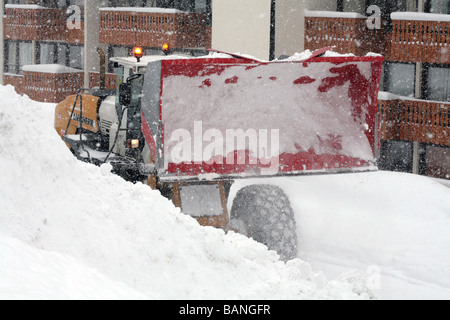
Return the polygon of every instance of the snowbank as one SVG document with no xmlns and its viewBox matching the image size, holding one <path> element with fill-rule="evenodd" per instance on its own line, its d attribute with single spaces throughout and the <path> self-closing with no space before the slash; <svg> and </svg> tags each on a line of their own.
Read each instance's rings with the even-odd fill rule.
<svg viewBox="0 0 450 320">
<path fill-rule="evenodd" d="M 66 255 L 38 249 L 24 243 L 19 240 L 8 237 L 0 233 L 0 268 L 2 277 L 0 289 L 0 298 L 15 299 L 119 299 L 146 299 L 145 295 L 128 288 L 124 284 L 110 280 L 96 270 L 85 266 L 73 258 Z"/>
<path fill-rule="evenodd" d="M 321 274 L 314 273 L 309 264 L 296 259 L 285 264 L 279 261 L 277 255 L 264 246 L 235 233 L 224 234 L 221 230 L 201 227 L 191 218 L 184 215 L 159 193 L 141 184 L 133 185 L 110 173 L 105 166 L 100 168 L 77 161 L 53 129 L 53 115 L 54 105 L 38 103 L 17 95 L 11 86 L 0 87 L 0 202 L 0 259 L 4 267 L 0 268 L 0 298 L 99 298 L 204 299 L 356 299 L 373 297 L 362 278 L 351 274 L 330 282 Z M 64 268 L 75 269 L 77 274 L 63 273 Z M 115 292 L 106 296 L 107 291 Z M 76 286 L 68 285 L 76 281 Z"/>
</svg>

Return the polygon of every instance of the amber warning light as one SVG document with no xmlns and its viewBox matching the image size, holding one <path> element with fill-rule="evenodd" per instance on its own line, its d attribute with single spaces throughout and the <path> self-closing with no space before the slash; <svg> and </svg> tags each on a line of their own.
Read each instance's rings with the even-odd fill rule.
<svg viewBox="0 0 450 320">
<path fill-rule="evenodd" d="M 134 56 L 137 60 L 137 62 L 140 62 L 140 60 L 143 56 L 143 49 L 140 47 L 135 47 L 133 53 L 134 51 Z"/>
<path fill-rule="evenodd" d="M 164 45 L 163 43 L 162 50 L 165 55 L 168 55 L 170 52 L 170 48 L 169 44 L 165 43 Z"/>
</svg>

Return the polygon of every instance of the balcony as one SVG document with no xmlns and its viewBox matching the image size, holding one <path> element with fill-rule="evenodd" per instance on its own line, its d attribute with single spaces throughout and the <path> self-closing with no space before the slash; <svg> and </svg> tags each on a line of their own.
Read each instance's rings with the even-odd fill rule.
<svg viewBox="0 0 450 320">
<path fill-rule="evenodd" d="M 81 29 L 68 29 L 66 22 L 66 13 L 65 9 L 48 8 L 35 5 L 7 5 L 5 10 L 4 29 L 4 38 L 13 40 L 40 41 L 65 41 L 71 43 L 84 43 L 84 24 L 81 22 Z"/>
<path fill-rule="evenodd" d="M 335 52 L 343 53 L 352 53 L 359 56 L 365 55 L 369 52 L 384 54 L 385 34 L 383 30 L 369 30 L 366 24 L 367 17 L 356 13 L 346 12 L 312 11 L 305 10 L 305 49 L 316 50 L 325 47 L 332 46 L 336 46 Z"/>
<path fill-rule="evenodd" d="M 450 15 L 409 12 L 392 13 L 392 33 L 388 33 L 383 30 L 371 30 L 367 28 L 366 23 L 367 17 L 354 13 L 306 11 L 305 16 L 305 48 L 312 50 L 327 46 L 337 46 L 336 51 L 340 53 L 353 53 L 357 55 L 364 55 L 368 52 L 375 52 L 385 55 L 386 60 L 400 62 L 419 62 L 441 64 L 450 64 Z"/>
<path fill-rule="evenodd" d="M 210 46 L 211 42 L 211 28 L 207 22 L 207 13 L 188 13 L 172 9 L 146 8 L 102 8 L 100 11 L 100 42 L 112 45 L 139 46 L 160 48 L 162 44 L 167 43 L 173 48 L 206 48 Z"/>
<path fill-rule="evenodd" d="M 450 15 L 415 13 L 392 13 L 393 25 L 393 32 L 390 41 L 387 45 L 386 58 L 391 61 L 406 62 L 415 62 L 419 61 L 427 63 L 450 64 Z"/>
<path fill-rule="evenodd" d="M 4 84 L 10 84 L 15 86 L 16 91 L 20 94 L 27 94 L 31 99 L 42 102 L 58 103 L 65 99 L 68 96 L 74 94 L 83 86 L 84 76 L 83 71 L 60 65 L 55 65 L 28 65 L 23 67 L 23 76 L 6 74 L 4 78 Z"/>
<path fill-rule="evenodd" d="M 381 125 L 380 136 L 381 140 L 391 140 L 414 141 L 429 144 L 433 144 L 445 146 L 450 146 L 450 103 L 428 101 L 411 99 L 397 96 L 385 93 L 380 93 L 379 98 L 379 108 L 381 119 L 380 123 Z"/>
<path fill-rule="evenodd" d="M 4 76 L 3 81 L 4 85 L 9 85 L 14 86 L 17 93 L 21 95 L 25 94 L 24 93 L 24 77 L 23 75 L 9 74 L 4 74 Z"/>
</svg>

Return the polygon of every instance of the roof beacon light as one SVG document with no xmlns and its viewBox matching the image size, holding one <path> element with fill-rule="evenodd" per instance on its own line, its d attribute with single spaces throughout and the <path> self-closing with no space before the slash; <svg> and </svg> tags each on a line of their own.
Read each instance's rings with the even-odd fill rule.
<svg viewBox="0 0 450 320">
<path fill-rule="evenodd" d="M 135 47 L 133 51 L 134 55 L 134 56 L 137 60 L 137 62 L 140 62 L 140 60 L 143 56 L 143 49 L 140 47 Z"/>
<path fill-rule="evenodd" d="M 166 55 L 170 54 L 170 47 L 168 43 L 164 43 L 162 46 L 163 53 Z"/>
</svg>

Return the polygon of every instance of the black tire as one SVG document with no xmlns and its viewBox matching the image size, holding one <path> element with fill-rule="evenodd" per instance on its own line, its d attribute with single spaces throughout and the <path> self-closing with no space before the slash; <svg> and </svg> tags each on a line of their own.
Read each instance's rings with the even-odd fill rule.
<svg viewBox="0 0 450 320">
<path fill-rule="evenodd" d="M 286 261 L 293 259 L 297 256 L 297 238 L 294 214 L 289 199 L 282 189 L 276 186 L 270 185 L 252 185 L 239 190 L 233 202 L 230 218 L 230 227 L 234 230 L 264 244 L 270 249 L 276 251 L 279 255 L 281 260 Z"/>
</svg>

